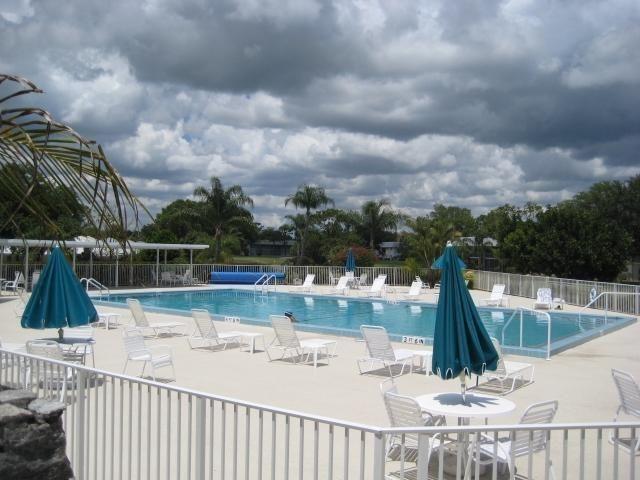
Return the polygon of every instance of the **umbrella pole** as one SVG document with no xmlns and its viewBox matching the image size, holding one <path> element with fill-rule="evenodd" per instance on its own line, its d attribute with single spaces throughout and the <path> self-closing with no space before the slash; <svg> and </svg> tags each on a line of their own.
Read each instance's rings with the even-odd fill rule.
<svg viewBox="0 0 640 480">
<path fill-rule="evenodd" d="M 62 342 L 63 340 L 63 336 L 64 332 L 62 328 L 59 328 L 58 331 L 59 341 Z"/>
<path fill-rule="evenodd" d="M 466 404 L 466 377 L 464 369 L 460 372 L 459 377 L 459 379 L 461 383 L 461 391 L 463 403 Z"/>
</svg>

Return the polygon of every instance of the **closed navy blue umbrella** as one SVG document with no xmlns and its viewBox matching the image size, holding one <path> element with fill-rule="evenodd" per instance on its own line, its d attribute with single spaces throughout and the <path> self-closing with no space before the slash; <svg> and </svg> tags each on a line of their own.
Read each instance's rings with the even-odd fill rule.
<svg viewBox="0 0 640 480">
<path fill-rule="evenodd" d="M 432 365 L 432 372 L 444 379 L 460 377 L 464 396 L 465 388 L 465 377 L 474 373 L 480 375 L 487 369 L 492 370 L 497 369 L 498 355 L 485 328 L 465 283 L 461 270 L 465 265 L 458 257 L 454 248 L 449 241 L 444 253 L 431 267 L 442 269 L 441 283 L 435 324 Z"/>
<path fill-rule="evenodd" d="M 96 321 L 98 316 L 96 309 L 60 249 L 56 246 L 52 251 L 28 302 L 21 319 L 21 327 L 36 329 L 57 328 L 60 340 L 62 340 L 62 328 L 82 326 Z"/>
<path fill-rule="evenodd" d="M 346 266 L 346 271 L 351 271 L 351 272 L 355 271 L 355 265 L 356 267 L 355 258 L 351 248 L 350 247 L 347 253 L 345 268 Z"/>
</svg>

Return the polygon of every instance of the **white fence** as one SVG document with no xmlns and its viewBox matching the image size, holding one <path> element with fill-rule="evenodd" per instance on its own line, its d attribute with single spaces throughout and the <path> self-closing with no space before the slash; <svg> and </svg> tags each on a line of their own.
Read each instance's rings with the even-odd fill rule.
<svg viewBox="0 0 640 480">
<path fill-rule="evenodd" d="M 304 279 L 308 273 L 316 274 L 315 284 L 328 285 L 332 276 L 336 278 L 344 274 L 346 268 L 338 266 L 241 265 L 211 264 L 128 264 L 78 263 L 75 267 L 78 277 L 93 278 L 109 288 L 127 286 L 152 286 L 159 285 L 161 272 L 170 272 L 176 275 L 182 275 L 191 268 L 193 277 L 200 282 L 207 283 L 212 271 L 253 272 L 280 272 L 285 273 L 287 284 Z M 543 287 L 551 288 L 553 297 L 563 298 L 567 304 L 583 306 L 590 302 L 591 289 L 595 289 L 598 294 L 605 292 L 624 293 L 626 295 L 612 295 L 610 301 L 604 298 L 595 303 L 592 307 L 616 312 L 640 315 L 640 286 L 539 276 L 514 274 L 474 270 L 473 288 L 490 291 L 495 283 L 506 284 L 505 294 L 530 298 L 536 298 L 537 289 Z M 355 276 L 367 275 L 369 282 L 379 274 L 387 274 L 387 285 L 398 286 L 409 286 L 414 278 L 408 270 L 402 267 L 356 267 Z M 4 264 L 0 277 L 9 279 L 14 277 L 14 271 L 24 271 L 24 264 Z M 438 278 L 439 272 L 428 269 L 423 269 L 419 272 L 423 279 L 431 279 Z M 29 277 L 34 271 L 43 269 L 41 264 L 29 265 Z"/>
<path fill-rule="evenodd" d="M 64 421 L 68 452 L 77 479 L 260 479 L 347 479 L 424 478 L 445 478 L 462 478 L 467 466 L 470 478 L 506 478 L 499 475 L 503 468 L 496 455 L 479 455 L 481 444 L 470 441 L 481 436 L 495 440 L 521 433 L 528 435 L 530 445 L 543 445 L 536 454 L 528 453 L 514 459 L 518 474 L 526 473 L 528 478 L 547 478 L 551 464 L 558 479 L 636 479 L 635 457 L 619 445 L 622 438 L 635 439 L 640 422 L 573 424 L 516 425 L 452 427 L 392 428 L 364 425 L 232 399 L 0 349 L 0 384 L 30 388 L 42 397 L 61 398 L 67 405 Z M 429 437 L 452 438 L 448 447 L 430 448 Z M 397 445 L 393 459 L 387 456 L 387 447 L 393 440 Z M 488 460 L 483 467 L 472 459 L 479 457 Z M 417 452 L 417 460 L 409 461 L 411 451 Z M 417 436 L 418 450 L 409 443 Z M 444 476 L 452 469 L 453 476 Z M 513 469 L 508 477 L 515 478 Z M 383 400 L 377 396 L 372 402 Z"/>
</svg>

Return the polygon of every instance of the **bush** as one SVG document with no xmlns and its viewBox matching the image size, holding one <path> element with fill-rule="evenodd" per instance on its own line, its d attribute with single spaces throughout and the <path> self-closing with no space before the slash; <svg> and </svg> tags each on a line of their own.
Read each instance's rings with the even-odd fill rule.
<svg viewBox="0 0 640 480">
<path fill-rule="evenodd" d="M 331 265 L 345 265 L 348 251 L 350 247 L 354 256 L 357 267 L 372 267 L 378 259 L 374 251 L 361 246 L 356 245 L 349 247 L 343 247 L 333 253 L 331 257 Z"/>
</svg>

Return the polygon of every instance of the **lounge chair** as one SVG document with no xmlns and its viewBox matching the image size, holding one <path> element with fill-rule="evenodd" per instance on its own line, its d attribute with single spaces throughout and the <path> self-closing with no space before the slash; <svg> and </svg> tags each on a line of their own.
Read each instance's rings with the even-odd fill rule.
<svg viewBox="0 0 640 480">
<path fill-rule="evenodd" d="M 414 398 L 398 394 L 396 389 L 392 387 L 383 393 L 384 401 L 391 427 L 403 428 L 439 426 L 437 418 L 422 410 Z M 418 434 L 405 434 L 403 435 L 389 435 L 386 446 L 385 455 L 387 461 L 418 463 Z M 429 447 L 427 451 L 426 464 L 428 465 L 431 453 L 440 449 L 440 433 L 428 437 Z M 415 468 L 404 469 L 404 475 L 400 472 L 393 472 L 384 477 L 415 478 Z"/>
<path fill-rule="evenodd" d="M 498 394 L 503 395 L 511 393 L 515 389 L 532 383 L 534 378 L 534 364 L 510 361 L 505 361 L 499 340 L 491 338 L 493 345 L 497 352 L 499 357 L 496 371 L 486 370 L 483 377 L 487 379 L 487 383 L 481 384 L 483 389 L 487 389 L 495 383 L 499 384 Z"/>
<path fill-rule="evenodd" d="M 128 298 L 126 301 L 131 311 L 135 326 L 137 328 L 141 330 L 143 334 L 147 331 L 152 331 L 155 337 L 159 336 L 162 332 L 169 334 L 176 334 L 176 330 L 185 328 L 185 324 L 181 322 L 159 322 L 151 323 L 148 321 L 140 302 L 136 299 Z"/>
<path fill-rule="evenodd" d="M 14 293 L 18 293 L 18 289 L 22 286 L 23 288 L 25 287 L 24 276 L 22 271 L 16 271 L 14 277 L 14 281 L 3 281 L 0 287 L 1 290 L 9 291 L 13 291 Z"/>
<path fill-rule="evenodd" d="M 365 291 L 365 296 L 370 297 L 382 297 L 386 292 L 386 286 L 385 284 L 387 275 L 381 274 L 374 280 L 369 290 Z"/>
<path fill-rule="evenodd" d="M 298 358 L 306 356 L 305 362 L 309 362 L 309 357 L 313 354 L 313 365 L 317 368 L 318 355 L 324 352 L 328 363 L 330 356 L 334 356 L 337 344 L 335 340 L 315 339 L 308 339 L 300 340 L 297 335 L 290 318 L 286 316 L 281 316 L 271 315 L 270 320 L 275 333 L 275 338 L 265 349 L 270 362 L 273 360 L 269 352 L 269 348 L 282 350 L 280 359 L 291 358 L 296 363 L 298 363 Z"/>
<path fill-rule="evenodd" d="M 151 368 L 151 375 L 153 380 L 156 381 L 156 369 L 168 366 L 172 366 L 173 376 L 175 380 L 175 369 L 173 363 L 171 348 L 165 345 L 155 345 L 151 347 L 147 347 L 143 336 L 139 329 L 133 328 L 127 328 L 123 333 L 123 339 L 127 358 L 123 370 L 124 375 L 129 361 L 139 361 L 143 362 L 143 368 L 141 374 L 142 377 L 148 363 Z"/>
<path fill-rule="evenodd" d="M 295 291 L 297 290 L 305 292 L 311 292 L 312 287 L 315 279 L 315 274 L 308 274 L 305 279 L 302 285 L 295 285 L 291 287 L 291 290 Z"/>
<path fill-rule="evenodd" d="M 412 283 L 408 293 L 402 298 L 406 300 L 414 299 L 418 298 L 421 294 L 422 287 L 423 285 L 421 280 L 417 280 L 413 282 Z"/>
<path fill-rule="evenodd" d="M 539 430 L 519 430 L 514 432 L 508 437 L 494 442 L 494 437 L 483 433 L 479 447 L 480 453 L 479 465 L 492 465 L 496 460 L 498 465 L 498 473 L 515 472 L 515 459 L 524 456 L 530 457 L 535 453 L 547 451 L 547 431 Z M 558 408 L 558 401 L 548 401 L 534 404 L 528 407 L 521 418 L 519 424 L 523 425 L 530 424 L 547 424 L 552 423 Z M 551 478 L 555 478 L 553 471 L 551 457 L 548 457 L 547 473 Z M 471 450 L 478 461 L 475 447 Z M 494 451 L 497 452 L 494 457 Z"/>
<path fill-rule="evenodd" d="M 344 295 L 348 295 L 349 289 L 349 277 L 345 276 L 341 276 L 343 277 L 340 277 L 335 287 L 332 291 L 332 293 L 336 293 Z"/>
<path fill-rule="evenodd" d="M 392 367 L 396 365 L 401 365 L 401 372 L 397 375 L 402 375 L 407 364 L 409 365 L 410 372 L 413 372 L 414 359 L 420 358 L 422 365 L 429 365 L 432 352 L 425 350 L 394 349 L 390 342 L 389 337 L 385 328 L 378 326 L 362 325 L 360 329 L 366 345 L 368 356 L 357 360 L 357 362 L 360 374 L 369 373 L 374 371 L 374 365 L 377 363 L 388 369 L 390 377 L 394 377 Z M 369 363 L 369 368 L 365 371 L 362 370 L 362 364 Z"/>
<path fill-rule="evenodd" d="M 537 291 L 537 298 L 534 304 L 534 309 L 545 309 L 549 310 L 552 309 L 552 305 L 553 301 L 551 289 L 549 288 L 539 288 Z"/>
<path fill-rule="evenodd" d="M 621 413 L 632 417 L 636 420 L 640 419 L 640 388 L 633 378 L 629 373 L 612 368 L 612 376 L 617 389 L 620 401 L 614 420 L 616 422 Z M 640 451 L 640 438 L 636 434 L 636 438 L 625 438 L 619 437 L 615 438 L 611 437 L 610 442 L 618 445 L 626 451 L 636 456 Z"/>
<path fill-rule="evenodd" d="M 237 331 L 218 333 L 212 318 L 207 310 L 203 309 L 191 309 L 192 315 L 196 328 L 188 340 L 189 344 L 192 349 L 197 348 L 218 346 L 222 345 L 224 351 L 229 343 L 240 344 L 243 334 Z M 236 323 L 231 321 L 228 323 Z"/>
<path fill-rule="evenodd" d="M 494 306 L 499 307 L 503 305 L 506 301 L 504 297 L 505 284 L 494 284 L 492 290 L 490 297 L 480 300 L 487 306 Z"/>
</svg>

